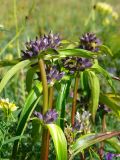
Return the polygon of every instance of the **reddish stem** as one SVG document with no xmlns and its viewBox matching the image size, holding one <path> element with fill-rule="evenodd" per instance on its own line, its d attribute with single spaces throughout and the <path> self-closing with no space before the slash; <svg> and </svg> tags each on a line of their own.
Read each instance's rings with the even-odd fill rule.
<svg viewBox="0 0 120 160">
<path fill-rule="evenodd" d="M 73 97 L 72 110 L 71 116 L 71 120 L 72 128 L 74 126 L 75 120 L 76 107 L 77 95 L 78 86 L 79 82 L 79 78 L 77 76 L 75 79 L 75 83 Z"/>
<path fill-rule="evenodd" d="M 49 139 L 50 137 L 49 130 L 45 128 L 43 130 L 42 138 L 42 142 L 41 155 L 40 160 L 48 160 L 49 150 Z"/>
</svg>

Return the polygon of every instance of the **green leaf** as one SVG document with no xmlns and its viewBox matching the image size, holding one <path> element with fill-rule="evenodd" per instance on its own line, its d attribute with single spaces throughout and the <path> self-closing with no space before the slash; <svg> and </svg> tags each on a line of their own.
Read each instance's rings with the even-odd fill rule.
<svg viewBox="0 0 120 160">
<path fill-rule="evenodd" d="M 109 144 L 110 146 L 111 144 L 111 148 L 112 147 L 118 152 L 116 153 L 120 153 L 120 141 L 115 137 L 113 137 L 113 138 L 105 140 L 105 142 Z"/>
<path fill-rule="evenodd" d="M 58 112 L 60 116 L 60 117 L 57 122 L 58 124 L 59 125 L 60 125 L 63 130 L 64 128 L 64 123 L 65 111 L 66 101 L 69 93 L 69 89 L 70 87 L 71 81 L 66 81 L 66 83 L 62 84 L 61 85 L 61 89 L 59 95 L 57 99 L 56 105 L 56 109 Z"/>
<path fill-rule="evenodd" d="M 58 50 L 59 55 L 64 57 L 67 56 L 76 56 L 80 57 L 93 58 L 96 54 L 90 51 L 89 51 L 82 49 L 77 49 L 73 48 L 75 49 L 64 49 Z"/>
<path fill-rule="evenodd" d="M 106 79 L 108 83 L 115 94 L 115 88 L 113 84 L 113 80 L 109 73 L 110 72 L 108 72 L 104 69 L 97 63 L 96 63 L 92 66 L 91 70 L 92 69 L 103 75 Z"/>
<path fill-rule="evenodd" d="M 113 54 L 109 47 L 108 47 L 105 45 L 101 45 L 100 47 L 100 51 L 101 51 L 110 55 L 111 56 L 113 56 Z"/>
<path fill-rule="evenodd" d="M 14 142 L 14 141 L 19 139 L 26 138 L 26 136 L 17 136 L 13 137 L 9 139 L 4 141 L 2 145 L 2 146 L 9 143 Z"/>
<path fill-rule="evenodd" d="M 41 52 L 38 56 L 38 58 L 41 58 L 47 60 L 56 59 L 68 56 L 74 56 L 81 57 L 92 58 L 96 58 L 97 56 L 98 55 L 94 52 L 89 51 L 87 50 L 75 48 L 71 48 L 73 49 L 61 49 L 59 50 L 49 49 L 46 51 Z"/>
<path fill-rule="evenodd" d="M 30 63 L 30 60 L 25 60 L 21 62 L 20 62 L 11 68 L 5 75 L 2 79 L 0 83 L 0 94 L 7 83 L 8 83 L 12 76 L 16 74 L 18 71 L 27 66 L 30 65 L 31 61 Z"/>
<path fill-rule="evenodd" d="M 15 65 L 21 61 L 21 58 L 17 58 L 19 59 L 9 60 L 4 60 L 0 61 L 0 67 L 11 66 Z"/>
<path fill-rule="evenodd" d="M 31 133 L 32 141 L 34 144 L 38 142 L 39 141 L 42 134 L 42 126 L 40 120 L 41 119 L 35 118 L 32 120 L 32 132 Z"/>
<path fill-rule="evenodd" d="M 85 149 L 95 144 L 110 138 L 114 136 L 116 136 L 120 134 L 120 131 L 115 131 L 117 132 L 111 132 L 101 133 L 97 134 L 93 133 L 82 136 L 76 140 L 76 141 L 71 147 L 71 154 L 72 154 L 70 158 L 70 160 L 72 160 L 74 156 L 78 154 L 78 153 L 83 151 Z"/>
<path fill-rule="evenodd" d="M 87 83 L 89 83 L 88 78 L 88 71 L 84 70 L 86 71 L 81 72 L 80 75 L 80 82 L 82 90 L 87 90 L 89 88 L 89 84 Z"/>
<path fill-rule="evenodd" d="M 98 108 L 99 101 L 100 87 L 99 80 L 95 73 L 91 71 L 88 71 L 89 81 L 91 93 L 90 102 L 90 108 L 93 120 L 94 121 L 95 120 L 95 116 Z"/>
<path fill-rule="evenodd" d="M 120 95 L 118 94 L 109 93 L 105 94 L 107 96 L 113 101 L 117 104 L 120 105 Z"/>
<path fill-rule="evenodd" d="M 42 91 L 42 87 L 40 83 L 38 83 L 31 91 L 28 96 L 26 100 L 25 104 L 22 110 L 18 123 L 16 131 L 16 136 L 24 135 L 23 134 L 26 128 L 28 122 L 33 111 L 38 103 L 40 99 L 40 96 Z M 13 157 L 16 156 L 16 153 L 18 149 L 19 141 L 15 141 L 13 148 Z"/>
<path fill-rule="evenodd" d="M 26 90 L 29 92 L 32 88 L 32 83 L 33 85 L 32 81 L 33 83 L 33 78 L 34 74 L 36 71 L 36 69 L 32 67 L 33 68 L 31 68 L 27 71 L 26 78 Z"/>
<path fill-rule="evenodd" d="M 109 97 L 109 95 L 105 94 L 100 94 L 100 102 L 107 105 L 107 107 L 109 107 L 120 119 L 120 105 L 118 104 L 116 103 L 118 102 Z"/>
<path fill-rule="evenodd" d="M 46 125 L 49 130 L 53 140 L 55 149 L 56 150 L 57 160 L 67 160 L 67 142 L 64 134 L 61 128 L 55 124 L 48 124 Z"/>
</svg>

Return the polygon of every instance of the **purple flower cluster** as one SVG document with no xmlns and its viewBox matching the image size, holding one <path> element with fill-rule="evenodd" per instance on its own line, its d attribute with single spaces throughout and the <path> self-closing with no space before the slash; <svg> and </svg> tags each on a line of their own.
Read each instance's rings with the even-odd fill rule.
<svg viewBox="0 0 120 160">
<path fill-rule="evenodd" d="M 106 158 L 106 160 L 113 160 L 114 157 L 120 157 L 120 154 L 107 153 Z"/>
<path fill-rule="evenodd" d="M 47 67 L 46 71 L 47 77 L 47 81 L 48 83 L 53 85 L 56 80 L 59 81 L 61 78 L 62 80 L 62 76 L 63 77 L 65 73 L 60 71 L 57 67 L 58 66 L 54 66 L 52 67 Z"/>
<path fill-rule="evenodd" d="M 92 65 L 92 64 L 91 60 L 90 60 L 86 58 L 83 58 L 79 57 L 81 58 L 77 57 L 67 57 L 62 60 L 64 68 L 68 70 L 70 72 L 68 73 L 74 74 L 74 72 L 79 71 L 83 71 L 87 68 L 91 67 Z"/>
<path fill-rule="evenodd" d="M 83 49 L 88 50 L 94 52 L 98 52 L 99 51 L 99 47 L 101 44 L 100 38 L 99 40 L 94 33 L 87 33 L 83 35 L 80 39 L 80 48 Z"/>
<path fill-rule="evenodd" d="M 72 57 L 68 57 L 62 60 L 64 68 L 68 70 L 69 70 L 69 72 L 73 74 L 74 73 L 76 72 L 74 71 L 83 71 L 87 68 L 91 67 L 92 66 L 92 62 L 91 60 L 86 58 Z M 101 45 L 101 41 L 98 39 L 94 33 L 87 33 L 83 35 L 80 39 L 80 44 L 78 48 L 84 49 L 87 50 L 94 52 L 98 52 L 99 50 L 99 46 Z"/>
<path fill-rule="evenodd" d="M 91 114 L 90 115 L 89 111 L 87 111 L 83 110 L 83 112 L 81 115 L 78 111 L 76 114 L 75 119 L 75 123 L 73 127 L 73 130 L 78 130 L 76 131 L 88 133 L 90 132 L 90 126 L 91 128 L 90 124 L 90 120 Z"/>
<path fill-rule="evenodd" d="M 52 122 L 56 121 L 57 117 L 58 119 L 58 114 L 55 109 L 51 109 L 49 110 L 43 115 L 39 112 L 35 111 L 34 114 L 36 117 L 37 117 L 46 124 L 52 123 Z"/>
<path fill-rule="evenodd" d="M 38 38 L 37 36 L 36 40 L 28 42 L 26 42 L 26 50 L 21 52 L 23 53 L 22 57 L 25 59 L 31 58 L 38 55 L 40 52 L 40 51 L 44 51 L 50 48 L 55 49 L 60 46 L 61 40 L 58 34 L 52 34 L 51 32 L 47 35 L 43 35 L 45 36 Z"/>
</svg>

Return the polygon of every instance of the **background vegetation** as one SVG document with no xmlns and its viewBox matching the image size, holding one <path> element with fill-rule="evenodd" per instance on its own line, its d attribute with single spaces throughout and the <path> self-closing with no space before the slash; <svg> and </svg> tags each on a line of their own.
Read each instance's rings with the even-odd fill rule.
<svg viewBox="0 0 120 160">
<path fill-rule="evenodd" d="M 21 50 L 24 50 L 25 46 L 25 42 L 31 39 L 35 39 L 36 36 L 40 36 L 44 34 L 49 33 L 51 30 L 55 33 L 59 33 L 62 39 L 66 39 L 72 42 L 79 41 L 79 37 L 86 32 L 94 32 L 101 39 L 102 43 L 109 47 L 114 57 L 108 56 L 100 56 L 99 59 L 100 65 L 109 72 L 116 77 L 120 77 L 120 14 L 120 4 L 119 0 L 101 0 L 101 2 L 105 2 L 111 5 L 113 9 L 118 15 L 118 19 L 112 19 L 110 15 L 102 14 L 95 9 L 95 5 L 100 1 L 96 0 L 35 0 L 0 0 L 0 60 L 1 58 L 0 67 L 0 78 L 1 80 L 10 67 L 3 67 L 2 64 L 2 60 L 12 60 L 21 57 Z M 25 81 L 26 74 L 26 70 L 21 70 L 20 73 L 16 74 L 9 82 L 3 90 L 1 96 L 1 97 L 8 98 L 16 104 L 20 109 L 22 108 L 27 96 Z M 106 117 L 107 121 L 108 130 L 120 129 L 120 125 L 118 117 L 114 118 L 114 114 L 111 114 Z M 32 147 L 32 143 L 29 144 L 30 140 L 29 134 L 27 140 L 23 141 L 22 148 L 26 147 L 26 153 L 29 153 L 28 158 L 31 155 L 29 147 Z M 100 75 L 101 89 L 106 92 L 111 91 L 111 88 L 107 86 L 105 81 Z M 119 94 L 120 90 L 119 80 L 114 82 L 116 92 Z M 11 135 L 15 135 L 14 130 L 16 120 L 11 127 Z M 2 157 L 7 157 L 11 151 L 11 143 L 9 147 L 10 152 L 6 151 Z M 95 130 L 97 131 L 101 129 L 99 122 L 97 125 L 97 118 Z M 31 123 L 27 128 L 26 133 L 31 133 Z M 37 144 L 34 149 L 38 153 L 37 148 L 41 144 Z M 50 158 L 54 155 L 51 144 L 51 153 Z M 19 110 L 15 116 L 18 117 L 21 110 Z M 106 146 L 107 150 L 111 149 L 112 150 L 110 146 Z M 0 113 L 0 119 L 2 116 L 1 111 Z M 7 126 L 12 125 L 8 123 Z M 11 138 L 6 134 L 8 138 Z M 3 148 L 3 152 L 4 150 L 7 148 Z M 39 154 L 35 154 L 38 156 L 39 158 Z"/>
</svg>

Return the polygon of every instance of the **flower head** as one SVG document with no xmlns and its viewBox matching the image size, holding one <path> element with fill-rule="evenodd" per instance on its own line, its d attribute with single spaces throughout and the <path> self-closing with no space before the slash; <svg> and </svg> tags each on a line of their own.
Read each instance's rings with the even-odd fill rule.
<svg viewBox="0 0 120 160">
<path fill-rule="evenodd" d="M 106 160 L 112 160 L 114 156 L 115 155 L 111 153 L 107 153 L 106 158 Z"/>
<path fill-rule="evenodd" d="M 52 123 L 52 122 L 56 121 L 56 120 L 58 116 L 58 114 L 55 109 L 51 109 L 49 110 L 43 115 L 39 112 L 35 111 L 34 114 L 36 117 L 37 117 L 46 124 Z"/>
<path fill-rule="evenodd" d="M 39 118 L 39 119 L 43 121 L 43 115 L 39 112 L 35 111 L 34 114 L 35 116 Z"/>
<path fill-rule="evenodd" d="M 79 71 L 83 71 L 88 68 L 92 66 L 92 61 L 86 58 L 78 57 L 67 57 L 63 59 L 62 62 L 65 69 L 67 69 L 70 74 L 74 74 L 74 72 Z"/>
<path fill-rule="evenodd" d="M 63 65 L 65 69 L 67 69 L 69 73 L 73 74 L 77 71 L 83 71 L 87 68 L 90 68 L 92 65 L 92 60 L 87 58 L 79 57 L 67 57 L 63 59 L 62 62 Z M 87 33 L 83 35 L 80 39 L 80 45 L 77 47 L 85 50 L 88 50 L 93 52 L 97 52 L 99 49 L 99 45 L 100 47 L 101 42 L 96 36 L 94 33 Z"/>
<path fill-rule="evenodd" d="M 113 19 L 116 20 L 120 17 L 119 16 L 118 13 L 114 11 L 112 14 Z"/>
<path fill-rule="evenodd" d="M 47 123 L 51 123 L 55 121 L 56 121 L 56 120 L 58 116 L 58 114 L 55 109 L 49 109 L 51 110 L 47 110 L 49 111 L 45 113 L 47 114 L 44 115 L 44 122 Z"/>
<path fill-rule="evenodd" d="M 99 50 L 99 46 L 101 45 L 101 41 L 98 39 L 94 33 L 87 33 L 83 35 L 80 39 L 80 46 L 78 46 L 82 49 L 88 50 L 94 52 L 100 51 Z"/>
<path fill-rule="evenodd" d="M 91 128 L 90 124 L 90 120 L 91 114 L 88 112 L 90 111 L 86 111 L 84 109 L 82 114 L 81 114 L 78 112 L 76 113 L 75 122 L 73 129 L 78 131 L 81 132 L 89 133 L 90 131 L 90 126 Z"/>
<path fill-rule="evenodd" d="M 26 50 L 21 52 L 24 54 L 22 56 L 24 59 L 31 58 L 38 55 L 40 52 L 40 51 L 44 51 L 50 48 L 55 49 L 56 49 L 60 46 L 60 42 L 61 40 L 58 34 L 54 34 L 50 32 L 48 35 L 45 35 L 39 38 L 37 37 L 36 36 L 36 40 L 28 42 L 26 42 Z"/>
<path fill-rule="evenodd" d="M 71 126 L 67 125 L 64 129 L 64 131 L 67 141 L 69 147 L 74 141 L 74 134 L 73 130 Z"/>
<path fill-rule="evenodd" d="M 95 6 L 94 8 L 101 13 L 105 14 L 109 14 L 113 12 L 113 10 L 112 6 L 107 3 L 103 2 L 98 2 Z"/>
<path fill-rule="evenodd" d="M 8 114 L 16 110 L 17 110 L 17 108 L 15 104 L 8 101 L 10 100 L 7 98 L 5 99 L 0 99 L 0 109 L 4 111 L 4 113 L 7 113 Z"/>
<path fill-rule="evenodd" d="M 113 157 L 120 157 L 120 154 L 116 154 L 112 153 L 108 152 L 110 153 L 107 153 L 106 158 L 106 160 L 113 160 Z"/>
<path fill-rule="evenodd" d="M 60 71 L 57 66 L 52 66 L 54 67 L 46 67 L 47 80 L 48 84 L 49 84 L 53 85 L 56 80 L 58 81 L 63 77 L 65 73 Z"/>
</svg>

